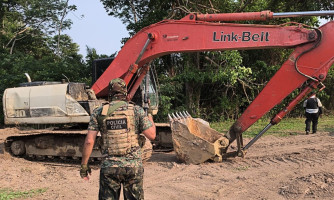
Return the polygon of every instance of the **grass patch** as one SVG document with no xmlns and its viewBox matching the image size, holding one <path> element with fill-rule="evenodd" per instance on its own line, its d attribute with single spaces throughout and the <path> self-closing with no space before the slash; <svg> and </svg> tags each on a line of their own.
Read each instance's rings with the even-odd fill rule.
<svg viewBox="0 0 334 200">
<path fill-rule="evenodd" d="M 12 189 L 8 188 L 2 188 L 4 189 L 0 189 L 0 200 L 8 200 L 12 199 L 23 198 L 32 197 L 43 193 L 47 191 L 47 188 L 34 189 L 26 191 L 20 191 L 16 190 L 16 191 Z"/>
<path fill-rule="evenodd" d="M 284 118 L 280 123 L 271 127 L 265 134 L 266 135 L 285 136 L 296 135 L 305 133 L 305 118 Z M 334 116 L 323 116 L 319 118 L 318 129 L 319 132 L 334 132 Z M 270 119 L 260 119 L 249 128 L 243 134 L 244 137 L 253 137 L 259 133 L 265 126 L 269 124 Z M 209 125 L 214 129 L 220 132 L 225 133 L 227 132 L 234 122 L 235 121 L 226 121 L 222 122 L 218 122 L 212 123 Z"/>
<path fill-rule="evenodd" d="M 27 168 L 21 168 L 21 172 L 31 173 L 32 172 L 31 169 Z"/>
<path fill-rule="evenodd" d="M 240 166 L 233 169 L 237 170 L 235 171 L 245 171 L 249 169 L 251 167 L 249 166 Z"/>
</svg>

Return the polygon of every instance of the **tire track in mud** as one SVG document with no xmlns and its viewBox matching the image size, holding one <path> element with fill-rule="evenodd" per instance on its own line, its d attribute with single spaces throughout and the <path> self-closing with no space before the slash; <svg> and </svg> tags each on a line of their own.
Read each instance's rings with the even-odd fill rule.
<svg viewBox="0 0 334 200">
<path fill-rule="evenodd" d="M 184 165 L 180 165 L 173 163 L 171 165 L 163 163 L 158 163 L 158 167 L 149 164 L 145 166 L 144 165 L 145 172 L 144 176 L 148 176 L 150 177 L 146 182 L 145 186 L 150 187 L 156 185 L 164 185 L 165 182 L 171 182 L 184 174 Z M 156 174 L 152 177 L 151 174 Z M 167 176 L 165 175 L 168 174 Z"/>
<path fill-rule="evenodd" d="M 308 152 L 301 152 L 300 154 L 292 153 L 273 155 L 258 157 L 253 157 L 242 161 L 236 162 L 236 165 L 240 165 L 256 167 L 260 167 L 264 165 L 286 165 L 295 166 L 306 165 L 313 166 L 320 165 L 326 161 L 326 162 L 330 161 L 334 162 L 333 158 L 324 157 L 323 155 L 327 155 L 331 152 L 328 150 L 326 151 L 320 151 L 314 154 L 310 157 L 307 153 Z M 333 144 L 330 148 L 334 149 L 334 145 Z"/>
<path fill-rule="evenodd" d="M 146 186 L 148 190 L 154 187 L 154 193 L 158 193 L 162 197 L 165 199 L 179 199 L 179 194 L 182 194 L 182 197 L 186 199 L 198 199 L 197 192 L 204 193 L 208 192 L 204 189 L 199 189 L 203 187 L 198 188 L 198 184 L 201 185 L 201 179 L 200 172 L 201 166 L 197 165 L 174 164 L 173 166 L 166 166 L 165 164 L 159 163 L 160 167 L 156 170 L 149 168 L 152 166 L 145 166 L 145 176 L 148 176 L 149 178 L 144 177 L 144 182 L 145 188 Z M 194 181 L 188 181 L 191 180 L 196 180 L 196 184 L 194 184 Z M 194 190 L 197 190 L 195 197 L 194 194 Z M 165 187 L 166 184 L 168 184 L 168 188 Z M 150 196 L 144 195 L 150 199 Z M 151 173 L 155 174 L 153 177 Z M 169 191 L 173 191 L 172 193 Z"/>
<path fill-rule="evenodd" d="M 330 144 L 329 140 L 331 139 L 333 142 L 333 139 L 330 133 L 325 133 L 321 134 L 303 135 L 290 136 L 288 137 L 283 137 L 269 136 L 265 137 L 265 140 L 259 140 L 249 149 L 256 149 L 257 152 L 261 149 L 265 149 L 270 152 L 278 147 L 280 148 L 278 149 L 283 149 L 287 147 L 289 148 L 292 146 L 303 148 L 304 147 L 308 147 L 312 148 L 315 145 L 327 143 Z M 267 149 L 269 148 L 274 148 L 272 149 Z"/>
<path fill-rule="evenodd" d="M 154 179 L 150 178 L 146 179 L 144 177 L 145 186 L 149 189 L 154 188 L 154 193 L 159 193 L 163 199 L 215 199 L 214 197 L 222 186 L 222 185 L 230 181 L 226 178 L 222 177 L 221 173 L 224 171 L 227 171 L 222 163 L 206 163 L 199 165 L 189 165 L 183 164 L 175 165 L 171 170 L 170 168 L 170 173 L 162 175 L 155 176 Z M 154 199 L 149 196 L 145 196 L 149 199 Z M 168 183 L 168 188 L 164 187 Z M 146 168 L 144 169 L 147 171 L 150 169 Z"/>
<path fill-rule="evenodd" d="M 234 159 L 231 163 L 231 167 L 248 166 L 257 168 L 263 166 L 268 166 L 273 165 L 278 166 L 282 165 L 295 166 L 297 167 L 303 165 L 311 166 L 312 167 L 321 165 L 324 163 L 329 161 L 334 162 L 334 158 L 333 153 L 332 149 L 334 149 L 334 139 L 329 133 L 328 136 L 324 138 L 323 137 L 318 139 L 314 136 L 311 138 L 303 137 L 299 137 L 299 140 L 289 141 L 289 138 L 274 138 L 273 141 L 268 142 L 269 137 L 263 142 L 253 146 L 251 152 L 248 152 L 245 159 Z"/>
</svg>

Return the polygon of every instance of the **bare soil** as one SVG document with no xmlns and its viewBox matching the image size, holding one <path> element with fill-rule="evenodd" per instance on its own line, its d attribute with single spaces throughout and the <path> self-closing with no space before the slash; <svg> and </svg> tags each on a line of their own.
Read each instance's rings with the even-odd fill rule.
<svg viewBox="0 0 334 200">
<path fill-rule="evenodd" d="M 316 134 L 306 135 L 297 135 L 286 137 L 264 136 L 249 149 L 246 158 L 232 158 L 220 163 L 206 163 L 198 165 L 188 165 L 178 162 L 174 153 L 153 153 L 152 158 L 145 163 L 144 187 L 146 200 L 164 199 L 260 199 L 334 199 L 334 133 L 321 132 Z M 97 199 L 98 189 L 99 169 L 98 165 L 93 166 L 93 174 L 89 181 L 82 180 L 79 175 L 79 163 L 66 163 L 31 161 L 20 158 L 13 157 L 4 151 L 4 139 L 15 132 L 15 129 L 1 129 L 0 134 L 0 189 L 7 188 L 22 191 L 34 189 L 47 188 L 46 192 L 27 199 Z"/>
</svg>

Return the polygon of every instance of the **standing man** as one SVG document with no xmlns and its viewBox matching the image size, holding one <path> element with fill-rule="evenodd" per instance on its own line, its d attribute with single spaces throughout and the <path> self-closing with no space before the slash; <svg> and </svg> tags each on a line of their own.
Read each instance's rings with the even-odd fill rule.
<svg viewBox="0 0 334 200">
<path fill-rule="evenodd" d="M 111 102 L 94 110 L 89 123 L 88 130 L 83 149 L 80 173 L 81 177 L 88 180 L 91 170 L 88 165 L 88 161 L 93 149 L 97 134 L 100 130 L 102 142 L 100 143 L 102 154 L 106 158 L 102 161 L 100 173 L 99 200 L 109 199 L 118 200 L 120 196 L 121 185 L 123 185 L 123 191 L 124 199 L 144 199 L 143 184 L 143 172 L 144 172 L 141 155 L 141 149 L 138 143 L 139 134 L 143 133 L 148 139 L 153 140 L 156 135 L 156 130 L 151 113 L 147 117 L 142 107 L 134 105 L 126 100 L 127 94 L 127 86 L 123 79 L 118 78 L 110 81 L 109 88 L 109 98 Z"/>
<path fill-rule="evenodd" d="M 305 110 L 306 122 L 305 120 L 306 128 L 305 130 L 307 135 L 308 133 L 309 135 L 311 122 L 312 122 L 312 133 L 316 133 L 317 131 L 318 118 L 322 113 L 322 106 L 321 101 L 317 98 L 315 93 L 312 93 L 310 97 L 306 100 L 304 101 L 303 106 Z"/>
</svg>

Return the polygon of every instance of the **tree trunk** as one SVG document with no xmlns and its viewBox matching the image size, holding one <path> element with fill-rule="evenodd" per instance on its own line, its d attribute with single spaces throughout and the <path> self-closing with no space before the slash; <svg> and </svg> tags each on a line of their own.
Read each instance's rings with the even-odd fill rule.
<svg viewBox="0 0 334 200">
<path fill-rule="evenodd" d="M 186 103 L 187 107 L 192 114 L 199 115 L 200 113 L 200 109 L 199 105 L 200 103 L 201 85 L 193 82 L 187 82 L 185 83 L 186 95 Z"/>
<path fill-rule="evenodd" d="M 63 25 L 63 22 L 68 12 L 67 13 L 68 4 L 69 0 L 67 0 L 66 3 L 66 5 L 63 11 L 60 22 L 59 22 L 57 43 L 56 55 L 60 56 L 60 37 Z"/>
<path fill-rule="evenodd" d="M 189 110 L 192 114 L 199 115 L 200 113 L 200 109 L 199 104 L 200 106 L 200 100 L 202 84 L 192 81 L 188 81 L 190 82 L 185 82 L 186 96 L 186 105 Z M 196 53 L 192 53 L 190 57 L 192 58 L 194 58 L 189 60 L 189 65 L 187 66 L 191 66 L 195 68 L 200 69 L 200 53 L 198 52 Z"/>
</svg>

